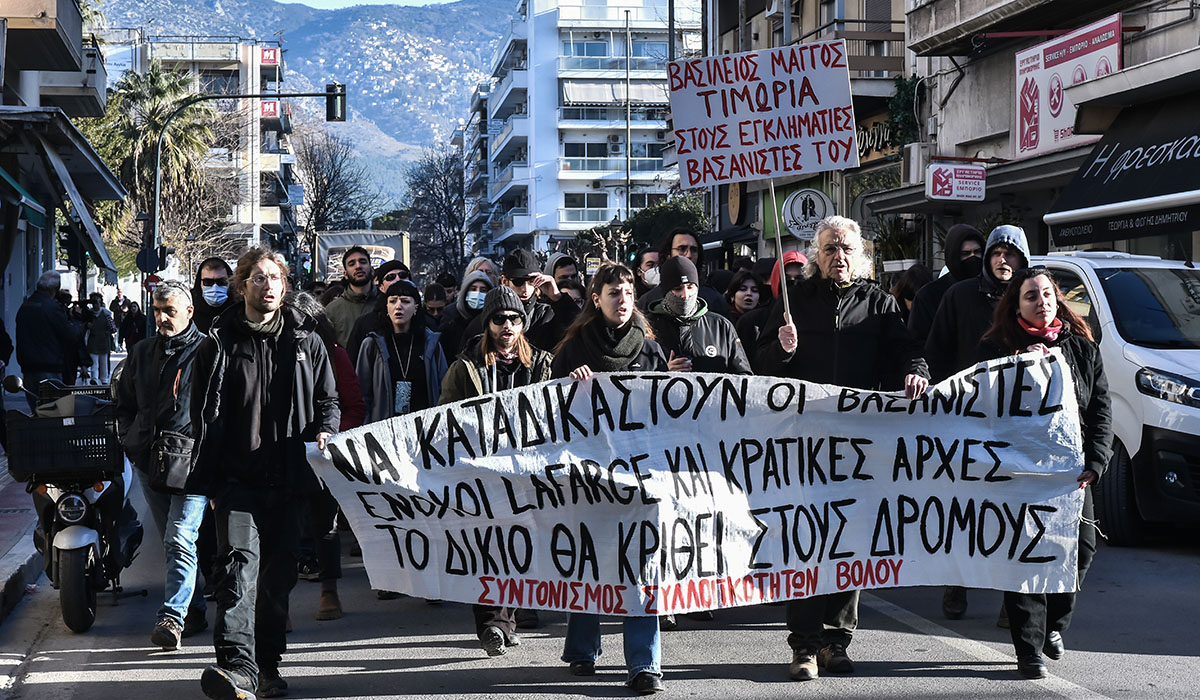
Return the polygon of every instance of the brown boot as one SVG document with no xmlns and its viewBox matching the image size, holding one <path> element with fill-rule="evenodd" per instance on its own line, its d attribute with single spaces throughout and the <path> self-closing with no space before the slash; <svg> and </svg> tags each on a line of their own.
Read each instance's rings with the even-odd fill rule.
<svg viewBox="0 0 1200 700">
<path fill-rule="evenodd" d="M 327 580 L 322 582 L 322 590 L 316 618 L 319 621 L 334 620 L 339 619 L 342 615 L 342 610 L 336 584 L 336 579 Z"/>
</svg>

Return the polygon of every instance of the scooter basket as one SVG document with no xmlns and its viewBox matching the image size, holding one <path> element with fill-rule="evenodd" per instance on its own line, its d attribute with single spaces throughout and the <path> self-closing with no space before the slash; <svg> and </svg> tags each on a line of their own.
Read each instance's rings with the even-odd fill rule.
<svg viewBox="0 0 1200 700">
<path fill-rule="evenodd" d="M 109 480 L 122 473 L 124 464 L 122 451 L 116 434 L 116 417 L 109 411 L 96 415 L 68 417 L 30 417 L 18 411 L 8 411 L 7 416 L 8 440 L 8 470 L 13 479 L 22 482 L 33 480 L 52 483 L 69 481 L 88 482 Z"/>
</svg>

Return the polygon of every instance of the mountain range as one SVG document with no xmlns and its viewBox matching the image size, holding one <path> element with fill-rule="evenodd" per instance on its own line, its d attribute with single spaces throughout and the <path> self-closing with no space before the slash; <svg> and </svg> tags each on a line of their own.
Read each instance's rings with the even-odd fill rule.
<svg viewBox="0 0 1200 700">
<path fill-rule="evenodd" d="M 349 139 L 387 197 L 398 201 L 403 192 L 402 175 L 405 167 L 425 149 L 449 138 L 450 132 L 466 115 L 469 98 L 476 85 L 488 79 L 490 55 L 510 19 L 516 4 L 486 0 L 468 0 L 429 6 L 363 5 L 328 11 L 274 0 L 102 0 L 100 5 L 110 27 L 142 28 L 148 35 L 200 35 L 283 41 L 285 65 L 283 89 L 287 91 L 321 91 L 329 81 L 347 85 L 348 122 L 330 125 L 330 130 Z M 296 100 L 293 110 L 320 120 L 320 101 Z"/>
</svg>

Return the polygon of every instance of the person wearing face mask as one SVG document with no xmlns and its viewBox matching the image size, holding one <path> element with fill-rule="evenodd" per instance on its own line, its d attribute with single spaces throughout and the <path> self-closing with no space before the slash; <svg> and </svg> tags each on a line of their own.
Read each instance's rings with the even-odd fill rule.
<svg viewBox="0 0 1200 700">
<path fill-rule="evenodd" d="M 982 271 L 985 236 L 970 224 L 956 224 L 947 231 L 944 243 L 944 256 L 948 272 L 920 288 L 914 297 L 908 319 L 909 330 L 917 341 L 923 345 L 927 339 L 937 311 L 942 299 L 951 286 L 960 281 L 977 278 Z"/>
<path fill-rule="evenodd" d="M 193 322 L 202 333 L 207 333 L 216 317 L 237 303 L 229 293 L 229 281 L 233 273 L 228 263 L 218 257 L 210 257 L 201 262 L 198 268 L 192 291 L 192 304 L 194 308 Z"/>
<path fill-rule="evenodd" d="M 420 292 L 409 280 L 401 280 L 394 283 L 383 293 L 388 325 L 369 334 L 362 344 L 357 357 L 356 368 L 367 410 L 367 422 L 374 422 L 438 405 L 442 381 L 448 369 L 448 364 L 439 342 L 439 334 L 428 329 L 424 321 Z"/>
<path fill-rule="evenodd" d="M 675 256 L 687 257 L 699 271 L 703 268 L 703 249 L 696 234 L 686 228 L 678 227 L 667 233 L 660 242 L 658 253 L 660 264 L 669 258 Z M 707 303 L 710 311 L 727 317 L 729 311 L 728 306 L 721 292 L 709 285 L 707 281 L 700 286 L 700 295 Z M 638 308 L 645 312 L 652 303 L 661 299 L 656 282 L 655 286 L 637 299 Z"/>
<path fill-rule="evenodd" d="M 466 329 L 482 310 L 485 296 L 496 284 L 484 270 L 476 270 L 465 275 L 454 304 L 448 307 L 443 313 L 443 319 L 439 329 L 443 350 L 448 357 L 456 357 L 464 348 L 467 341 Z"/>
<path fill-rule="evenodd" d="M 528 319 L 525 334 L 531 344 L 546 351 L 555 347 L 579 311 L 572 298 L 560 292 L 555 279 L 541 272 L 534 254 L 527 249 L 517 249 L 505 257 L 501 268 L 500 285 L 511 287 L 525 306 Z M 484 332 L 483 319 L 477 316 L 467 328 L 465 337 L 472 338 Z"/>
<path fill-rule="evenodd" d="M 688 371 L 739 374 L 752 374 L 749 362 L 732 323 L 727 319 L 710 312 L 706 302 L 699 294 L 698 275 L 694 264 L 687 257 L 675 256 L 659 266 L 660 280 L 657 288 L 663 291 L 662 298 L 650 306 L 648 317 L 657 341 L 667 355 L 669 371 Z"/>
<path fill-rule="evenodd" d="M 634 260 L 635 292 L 639 298 L 658 285 L 659 279 L 659 273 L 657 269 L 659 262 L 659 251 L 647 248 L 639 252 Z"/>
</svg>

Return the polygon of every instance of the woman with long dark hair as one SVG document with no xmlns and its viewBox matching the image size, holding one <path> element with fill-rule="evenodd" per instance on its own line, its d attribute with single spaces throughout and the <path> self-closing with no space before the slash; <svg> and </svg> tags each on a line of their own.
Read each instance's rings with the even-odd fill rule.
<svg viewBox="0 0 1200 700">
<path fill-rule="evenodd" d="M 980 359 L 988 359 L 1026 352 L 1049 352 L 1053 348 L 1060 349 L 1073 377 L 1080 413 L 1084 462 L 1078 481 L 1085 493 L 1079 533 L 1078 580 L 1081 584 L 1095 554 L 1096 543 L 1091 486 L 1096 483 L 1112 456 L 1112 415 L 1107 383 L 1098 346 L 1087 323 L 1066 304 L 1061 291 L 1046 268 L 1036 267 L 1018 271 L 1010 282 L 995 311 L 993 324 L 980 343 Z M 1027 594 L 1005 591 L 1004 600 L 1020 674 L 1031 680 L 1047 676 L 1043 654 L 1053 660 L 1061 659 L 1066 652 L 1062 634 L 1069 626 L 1076 599 L 1076 593 Z"/>
<path fill-rule="evenodd" d="M 652 333 L 635 304 L 634 275 L 628 268 L 618 264 L 607 264 L 600 268 L 590 283 L 583 309 L 568 330 L 556 350 L 552 366 L 552 377 L 559 378 L 569 376 L 576 380 L 587 380 L 594 372 L 639 371 L 667 371 L 668 365 L 660 347 L 652 338 Z M 637 694 L 649 694 L 662 691 L 659 621 L 656 616 L 623 618 L 625 659 L 628 671 L 627 685 Z M 579 676 L 594 676 L 596 660 L 602 651 L 599 615 L 571 613 L 569 618 L 562 660 L 570 664 L 571 674 Z"/>
</svg>

